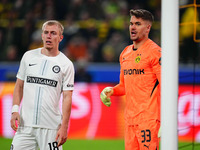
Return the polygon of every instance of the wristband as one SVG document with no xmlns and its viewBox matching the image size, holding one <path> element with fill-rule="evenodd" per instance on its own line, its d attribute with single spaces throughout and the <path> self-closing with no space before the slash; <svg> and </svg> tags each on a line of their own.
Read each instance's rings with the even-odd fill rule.
<svg viewBox="0 0 200 150">
<path fill-rule="evenodd" d="M 11 113 L 16 112 L 18 112 L 19 108 L 19 105 L 13 105 Z"/>
</svg>

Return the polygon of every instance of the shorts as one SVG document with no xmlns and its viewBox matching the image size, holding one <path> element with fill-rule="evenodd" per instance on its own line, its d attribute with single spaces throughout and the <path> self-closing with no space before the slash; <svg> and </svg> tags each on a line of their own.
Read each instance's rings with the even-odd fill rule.
<svg viewBox="0 0 200 150">
<path fill-rule="evenodd" d="M 57 147 L 58 142 L 56 141 L 55 140 L 57 132 L 57 130 L 47 129 L 42 128 L 26 127 L 20 127 L 15 134 L 15 136 L 14 136 L 10 150 L 47 150 L 62 150 L 62 146 Z"/>
<path fill-rule="evenodd" d="M 158 138 L 158 133 L 160 126 L 160 121 L 156 120 L 151 120 L 147 122 L 143 122 L 142 124 L 134 125 L 125 125 L 125 150 L 159 150 L 159 142 L 160 138 Z"/>
</svg>

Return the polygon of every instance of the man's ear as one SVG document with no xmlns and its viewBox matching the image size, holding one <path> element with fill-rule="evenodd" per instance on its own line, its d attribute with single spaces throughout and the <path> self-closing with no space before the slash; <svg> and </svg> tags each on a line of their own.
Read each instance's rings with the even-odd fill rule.
<svg viewBox="0 0 200 150">
<path fill-rule="evenodd" d="M 63 40 L 64 36 L 62 34 L 60 37 L 60 42 Z"/>
<path fill-rule="evenodd" d="M 147 32 L 149 33 L 152 25 L 150 24 L 148 24 L 147 27 Z"/>
<path fill-rule="evenodd" d="M 64 36 L 62 34 L 60 37 L 60 42 L 63 40 Z"/>
</svg>

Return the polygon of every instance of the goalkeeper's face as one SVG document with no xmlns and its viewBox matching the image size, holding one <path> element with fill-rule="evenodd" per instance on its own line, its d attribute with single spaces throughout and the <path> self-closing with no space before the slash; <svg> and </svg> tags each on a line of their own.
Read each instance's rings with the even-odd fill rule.
<svg viewBox="0 0 200 150">
<path fill-rule="evenodd" d="M 133 41 L 134 41 L 138 42 L 143 40 L 149 37 L 148 36 L 148 35 L 150 31 L 151 26 L 150 22 L 144 20 L 140 18 L 136 18 L 135 16 L 131 16 L 129 28 L 130 35 L 130 39 Z"/>
<path fill-rule="evenodd" d="M 59 28 L 57 25 L 46 25 L 43 30 L 42 35 L 43 44 L 46 49 L 51 50 L 49 49 L 54 49 L 58 50 L 59 44 L 62 40 L 63 39 L 63 35 L 61 35 Z"/>
</svg>

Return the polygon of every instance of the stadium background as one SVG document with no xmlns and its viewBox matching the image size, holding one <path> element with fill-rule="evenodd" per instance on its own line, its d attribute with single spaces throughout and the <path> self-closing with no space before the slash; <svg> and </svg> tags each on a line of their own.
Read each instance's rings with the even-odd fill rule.
<svg viewBox="0 0 200 150">
<path fill-rule="evenodd" d="M 150 38 L 160 45 L 160 37 L 161 1 L 159 0 L 96 0 L 37 0 L 2 0 L 0 3 L 0 95 L 0 137 L 12 138 L 14 133 L 10 127 L 10 113 L 12 105 L 12 95 L 14 87 L 15 76 L 18 69 L 20 60 L 25 51 L 42 46 L 41 36 L 41 26 L 44 21 L 50 19 L 56 19 L 62 22 L 65 28 L 64 34 L 64 38 L 60 45 L 60 50 L 72 60 L 75 65 L 76 73 L 75 82 L 75 90 L 73 96 L 72 114 L 70 120 L 69 139 L 123 139 L 123 119 L 124 97 L 113 97 L 112 101 L 112 105 L 109 109 L 101 103 L 99 96 L 100 92 L 104 87 L 115 85 L 119 79 L 119 69 L 118 58 L 120 53 L 126 45 L 130 44 L 128 28 L 129 22 L 129 9 L 143 8 L 152 12 L 156 18 L 150 34 Z M 178 125 L 179 141 L 186 142 L 200 142 L 200 47 L 199 42 L 200 38 L 199 7 L 200 2 L 195 0 L 180 0 L 180 26 L 179 73 Z"/>
</svg>

